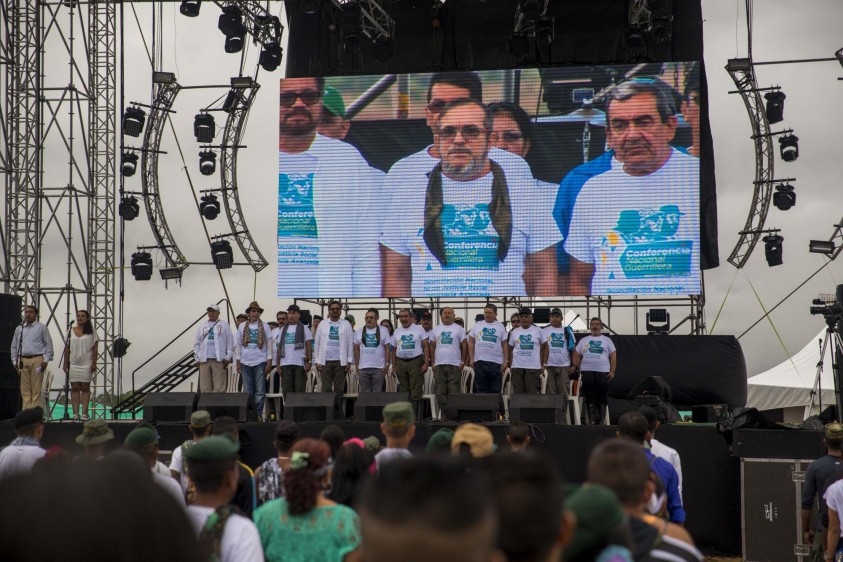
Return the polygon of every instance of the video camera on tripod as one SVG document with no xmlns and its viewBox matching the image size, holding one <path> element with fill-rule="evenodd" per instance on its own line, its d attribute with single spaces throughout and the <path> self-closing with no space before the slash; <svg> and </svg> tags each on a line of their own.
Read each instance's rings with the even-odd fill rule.
<svg viewBox="0 0 843 562">
<path fill-rule="evenodd" d="M 843 356 L 843 342 L 841 342 L 840 333 L 843 328 L 843 283 L 836 287 L 836 294 L 820 294 L 817 299 L 813 299 L 813 304 L 810 308 L 810 315 L 823 315 L 827 327 L 824 338 L 819 342 L 820 352 L 814 386 L 811 392 L 811 405 L 814 406 L 814 400 L 819 399 L 820 410 L 822 409 L 821 392 L 821 379 L 826 351 L 830 341 L 832 342 L 831 359 L 837 411 L 839 420 L 839 413 L 843 411 L 843 394 L 841 390 L 840 363 Z"/>
<path fill-rule="evenodd" d="M 829 325 L 843 320 L 843 284 L 836 286 L 836 294 L 821 294 L 811 302 L 814 304 L 810 308 L 810 315 L 823 315 Z"/>
</svg>

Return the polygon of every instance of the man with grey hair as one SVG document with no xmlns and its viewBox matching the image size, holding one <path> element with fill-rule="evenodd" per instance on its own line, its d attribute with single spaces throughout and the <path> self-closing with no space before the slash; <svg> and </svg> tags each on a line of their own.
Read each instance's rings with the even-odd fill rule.
<svg viewBox="0 0 843 562">
<path fill-rule="evenodd" d="M 571 257 L 568 293 L 576 295 L 597 295 L 647 293 L 699 294 L 701 289 L 699 275 L 699 160 L 670 146 L 678 125 L 675 106 L 667 88 L 654 79 L 633 79 L 616 86 L 609 95 L 607 110 L 607 143 L 618 163 L 585 182 L 575 201 L 565 249 Z"/>
</svg>

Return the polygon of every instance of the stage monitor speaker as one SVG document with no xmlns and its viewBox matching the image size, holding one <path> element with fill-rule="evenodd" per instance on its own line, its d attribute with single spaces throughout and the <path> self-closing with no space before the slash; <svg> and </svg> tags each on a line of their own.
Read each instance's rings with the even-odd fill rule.
<svg viewBox="0 0 843 562">
<path fill-rule="evenodd" d="M 657 396 L 663 401 L 669 403 L 673 401 L 672 396 L 672 390 L 670 384 L 665 381 L 663 377 L 659 376 L 649 376 L 640 382 L 628 393 L 627 398 L 632 399 L 645 395 L 653 396 Z"/>
<path fill-rule="evenodd" d="M 730 412 L 727 404 L 708 404 L 704 405 L 699 405 L 691 407 L 692 421 L 695 423 L 714 423 L 724 421 L 730 417 Z"/>
<path fill-rule="evenodd" d="M 182 422 L 189 421 L 191 414 L 196 410 L 197 394 L 190 392 L 163 392 L 161 393 L 151 393 L 145 397 L 143 405 L 143 417 L 144 421 L 157 422 L 165 421 L 170 422 Z"/>
<path fill-rule="evenodd" d="M 0 294 L 0 350 L 8 351 L 11 349 L 11 345 L 15 329 L 22 323 L 23 308 L 22 299 L 19 295 L 5 294 Z"/>
<path fill-rule="evenodd" d="M 207 410 L 210 414 L 212 420 L 225 416 L 231 417 L 240 422 L 255 421 L 257 418 L 254 401 L 248 393 L 235 393 L 204 393 L 199 396 L 197 410 Z"/>
<path fill-rule="evenodd" d="M 324 392 L 320 393 L 291 393 L 286 396 L 284 403 L 284 419 L 288 421 L 301 422 L 310 422 L 314 421 L 329 422 L 334 422 L 334 413 L 335 395 L 331 392 Z"/>
<path fill-rule="evenodd" d="M 534 309 L 533 314 L 533 323 L 538 324 L 545 324 L 550 322 L 550 307 L 540 307 Z"/>
<path fill-rule="evenodd" d="M 446 416 L 449 420 L 476 422 L 495 422 L 499 420 L 499 415 L 503 410 L 501 396 L 498 394 L 460 394 L 450 394 L 447 401 Z"/>
<path fill-rule="evenodd" d="M 300 322 L 307 326 L 312 326 L 312 316 L 310 310 L 306 309 L 300 309 Z"/>
<path fill-rule="evenodd" d="M 362 392 L 358 394 L 354 409 L 354 417 L 356 422 L 377 422 L 379 423 L 383 421 L 382 411 L 383 407 L 394 402 L 409 401 L 409 397 L 407 393 L 392 392 Z"/>
<path fill-rule="evenodd" d="M 561 395 L 553 394 L 548 395 L 538 394 L 514 394 L 510 396 L 509 411 L 510 421 L 518 421 L 530 423 L 565 424 L 565 400 Z"/>
</svg>

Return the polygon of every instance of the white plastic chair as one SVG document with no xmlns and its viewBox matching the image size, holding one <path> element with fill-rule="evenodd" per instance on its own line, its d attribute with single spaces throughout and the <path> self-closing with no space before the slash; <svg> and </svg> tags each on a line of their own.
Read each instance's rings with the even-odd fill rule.
<svg viewBox="0 0 843 562">
<path fill-rule="evenodd" d="M 232 362 L 228 369 L 227 377 L 226 392 L 232 393 L 234 392 L 238 392 L 238 388 L 240 381 L 241 374 L 237 372 L 237 370 Z"/>
<path fill-rule="evenodd" d="M 540 394 L 546 394 L 548 375 L 547 369 L 541 371 L 540 376 Z"/>
<path fill-rule="evenodd" d="M 568 410 L 573 419 L 573 425 L 581 425 L 581 400 L 579 393 L 579 385 L 577 385 L 577 392 L 575 395 L 573 388 L 574 388 L 573 381 L 569 379 L 568 384 L 568 401 L 569 405 Z"/>
<path fill-rule="evenodd" d="M 462 393 L 473 393 L 473 383 L 475 375 L 474 369 L 471 367 L 464 367 L 462 372 L 461 383 L 460 388 Z"/>
<path fill-rule="evenodd" d="M 281 406 L 284 402 L 284 398 L 281 387 L 280 373 L 279 371 L 278 384 L 278 388 L 273 388 L 274 384 L 275 374 L 277 367 L 271 371 L 267 381 L 267 392 L 264 403 L 264 411 L 262 412 L 265 417 L 269 415 L 268 403 L 271 398 L 274 403 L 274 409 L 276 413 L 276 416 L 280 416 Z"/>
<path fill-rule="evenodd" d="M 386 376 L 385 385 L 385 392 L 398 392 L 398 380 L 394 368 L 395 367 L 391 365 Z"/>
<path fill-rule="evenodd" d="M 42 387 L 43 403 L 42 410 L 45 412 L 50 412 L 49 406 L 50 404 L 50 395 L 53 381 L 54 377 L 54 371 L 48 367 L 42 381 Z"/>
<path fill-rule="evenodd" d="M 435 386 L 434 381 L 433 369 L 429 367 L 424 377 L 423 392 L 422 400 L 428 400 L 430 404 L 432 416 L 435 419 L 439 419 L 440 415 L 434 390 Z"/>
<path fill-rule="evenodd" d="M 318 392 L 321 388 L 321 381 L 317 370 L 314 365 L 307 374 L 306 381 L 306 392 Z"/>
<path fill-rule="evenodd" d="M 508 420 L 509 410 L 509 403 L 512 392 L 512 378 L 511 369 L 507 368 L 502 375 L 501 396 L 503 402 L 505 415 Z"/>
<path fill-rule="evenodd" d="M 355 399 L 359 396 L 359 372 L 352 366 L 346 377 L 346 391 L 344 394 L 344 400 L 343 404 L 347 406 L 348 400 Z"/>
</svg>

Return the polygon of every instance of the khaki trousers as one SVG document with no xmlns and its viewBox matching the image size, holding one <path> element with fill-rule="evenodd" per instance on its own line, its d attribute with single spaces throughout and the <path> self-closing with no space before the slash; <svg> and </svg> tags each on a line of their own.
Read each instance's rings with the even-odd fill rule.
<svg viewBox="0 0 843 562">
<path fill-rule="evenodd" d="M 20 358 L 19 361 L 20 389 L 22 400 L 22 408 L 25 409 L 40 407 L 44 408 L 42 387 L 44 374 L 43 371 L 36 372 L 40 367 L 43 360 L 43 354 L 29 358 Z"/>
<path fill-rule="evenodd" d="M 226 391 L 227 383 L 227 370 L 222 362 L 213 359 L 209 359 L 205 362 L 199 363 L 199 371 L 200 393 L 218 393 Z"/>
</svg>

